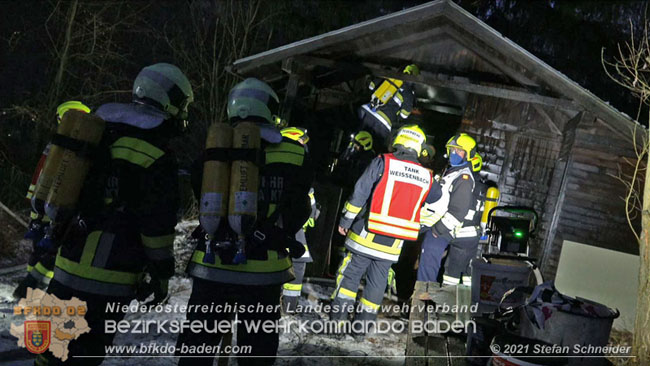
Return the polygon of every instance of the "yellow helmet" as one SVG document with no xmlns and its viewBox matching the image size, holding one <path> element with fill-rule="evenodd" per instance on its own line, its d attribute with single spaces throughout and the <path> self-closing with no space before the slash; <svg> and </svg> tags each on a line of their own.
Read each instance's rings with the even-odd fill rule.
<svg viewBox="0 0 650 366">
<path fill-rule="evenodd" d="M 297 127 L 287 127 L 280 131 L 283 136 L 300 143 L 304 146 L 309 141 L 309 137 L 305 128 Z"/>
<path fill-rule="evenodd" d="M 422 150 L 419 161 L 424 164 L 429 164 L 434 160 L 435 156 L 435 148 L 431 145 L 427 143 L 426 143 L 422 145 Z"/>
<path fill-rule="evenodd" d="M 397 133 L 395 138 L 392 144 L 393 147 L 400 145 L 405 148 L 414 150 L 419 157 L 422 149 L 422 145 L 426 142 L 426 135 L 420 127 L 416 125 L 408 125 L 400 128 Z"/>
<path fill-rule="evenodd" d="M 57 119 L 57 123 L 60 123 L 64 115 L 68 110 L 73 109 L 81 111 L 86 113 L 90 113 L 91 109 L 79 101 L 68 101 L 61 104 L 57 107 L 57 113 L 56 111 Z"/>
<path fill-rule="evenodd" d="M 475 155 L 476 141 L 472 137 L 465 133 L 461 133 L 456 135 L 449 139 L 446 145 L 447 155 L 450 156 L 450 148 L 455 147 L 461 149 L 465 151 L 464 161 L 468 161 Z"/>
<path fill-rule="evenodd" d="M 354 141 L 355 141 L 362 147 L 364 151 L 368 151 L 372 149 L 373 145 L 373 140 L 372 136 L 369 132 L 365 131 L 359 131 L 354 137 Z"/>
<path fill-rule="evenodd" d="M 272 123 L 276 128 L 281 130 L 282 129 L 286 128 L 288 124 L 288 120 L 284 119 L 277 115 L 273 115 L 272 118 Z"/>
<path fill-rule="evenodd" d="M 411 64 L 407 66 L 406 66 L 403 71 L 404 74 L 415 75 L 413 76 L 419 75 L 420 71 L 418 66 L 415 64 Z"/>
<path fill-rule="evenodd" d="M 473 156 L 470 160 L 471 166 L 472 164 L 472 169 L 474 172 L 478 172 L 482 169 L 483 161 L 482 157 L 479 153 L 475 153 L 474 158 Z"/>
</svg>

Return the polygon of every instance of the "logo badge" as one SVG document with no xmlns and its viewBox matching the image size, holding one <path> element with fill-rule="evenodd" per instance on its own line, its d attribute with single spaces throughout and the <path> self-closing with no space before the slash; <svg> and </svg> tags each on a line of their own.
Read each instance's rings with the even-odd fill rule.
<svg viewBox="0 0 650 366">
<path fill-rule="evenodd" d="M 24 321 L 24 339 L 27 350 L 32 353 L 39 354 L 44 352 L 49 348 L 51 337 L 51 321 Z"/>
</svg>

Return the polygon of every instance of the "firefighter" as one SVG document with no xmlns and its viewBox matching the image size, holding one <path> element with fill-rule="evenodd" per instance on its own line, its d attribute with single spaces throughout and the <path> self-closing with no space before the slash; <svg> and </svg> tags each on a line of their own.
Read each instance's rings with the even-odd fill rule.
<svg viewBox="0 0 650 366">
<path fill-rule="evenodd" d="M 391 131 L 397 131 L 401 126 L 405 124 L 405 120 L 410 116 L 414 103 L 415 98 L 414 87 L 411 82 L 403 82 L 402 80 L 386 78 L 372 80 L 369 84 L 369 89 L 373 92 L 370 103 L 364 104 L 359 108 L 359 117 L 362 122 L 362 128 L 370 131 L 374 135 L 376 148 L 378 152 L 384 152 L 387 148 L 386 144 L 391 141 Z M 407 66 L 403 69 L 403 73 L 409 75 L 419 75 L 419 69 L 417 65 L 412 64 Z"/>
<path fill-rule="evenodd" d="M 451 285 L 463 283 L 462 284 L 471 287 L 471 273 L 470 260 L 476 256 L 480 238 L 482 231 L 480 223 L 485 203 L 486 194 L 488 187 L 478 174 L 482 167 L 483 163 L 482 157 L 479 153 L 475 153 L 473 158 L 470 160 L 475 186 L 470 208 L 462 223 L 462 227 L 457 230 L 455 234 L 455 238 L 450 242 L 443 276 L 443 283 Z"/>
<path fill-rule="evenodd" d="M 313 188 L 311 188 L 308 195 L 309 195 L 311 206 L 311 212 L 309 218 L 295 236 L 297 241 L 304 245 L 305 253 L 299 258 L 293 259 L 293 268 L 295 276 L 294 280 L 283 285 L 283 309 L 288 313 L 294 312 L 301 294 L 303 280 L 307 263 L 312 263 L 313 259 L 311 256 L 307 242 L 306 232 L 309 228 L 313 228 L 320 214 L 315 197 Z"/>
<path fill-rule="evenodd" d="M 66 365 L 97 365 L 102 364 L 105 347 L 112 344 L 114 334 L 104 332 L 105 320 L 120 321 L 125 315 L 122 311 L 106 312 L 107 303 L 129 304 L 132 299 L 146 300 L 153 295 L 150 305 L 160 303 L 167 297 L 168 280 L 174 273 L 173 244 L 179 204 L 176 158 L 167 145 L 170 139 L 180 134 L 187 125 L 188 106 L 193 100 L 193 93 L 189 80 L 175 65 L 159 63 L 141 69 L 133 84 L 133 102 L 129 104 L 111 103 L 100 106 L 94 114 L 105 121 L 105 127 L 99 147 L 94 153 L 93 163 L 85 181 L 78 205 L 78 214 L 67 229 L 56 258 L 54 276 L 47 291 L 61 299 L 79 298 L 87 303 L 86 318 L 90 331 L 71 341 L 68 348 L 69 356 Z M 35 362 L 37 366 L 61 364 L 59 360 L 47 352 L 38 356 Z M 79 356 L 94 356 L 87 359 Z"/>
<path fill-rule="evenodd" d="M 303 245 L 305 249 L 305 253 L 299 258 L 293 259 L 293 269 L 295 277 L 293 281 L 283 284 L 282 299 L 283 310 L 288 313 L 294 312 L 296 308 L 298 300 L 301 294 L 302 284 L 307 263 L 314 262 L 310 254 L 305 233 L 308 228 L 313 227 L 320 212 L 317 207 L 313 188 L 310 188 L 308 195 L 310 200 L 311 208 L 311 212 L 309 218 L 302 227 L 295 235 L 295 239 Z M 309 140 L 306 129 L 298 127 L 289 127 L 281 130 L 282 137 L 299 142 L 308 152 L 307 144 Z"/>
<path fill-rule="evenodd" d="M 367 131 L 362 130 L 355 134 L 351 135 L 351 140 L 347 147 L 341 154 L 338 160 L 333 176 L 334 182 L 342 188 L 342 192 L 341 196 L 344 199 L 348 197 L 352 191 L 356 182 L 370 163 L 376 156 L 373 143 L 373 136 Z M 331 262 L 334 265 L 339 264 L 339 266 L 331 269 L 335 271 L 340 265 L 341 261 L 345 258 L 346 254 L 344 243 L 344 237 L 336 235 L 332 238 L 332 247 L 336 249 L 336 254 L 340 259 Z M 339 214 L 336 221 L 341 218 Z"/>
<path fill-rule="evenodd" d="M 40 215 L 34 209 L 30 213 L 30 220 L 28 228 L 24 238 L 32 241 L 32 252 L 28 261 L 27 270 L 27 274 L 14 291 L 13 296 L 17 299 L 25 297 L 27 288 L 36 288 L 45 289 L 53 276 L 55 253 L 49 252 L 42 249 L 37 246 L 39 242 L 44 236 L 46 228 L 49 224 L 50 220 L 46 215 Z M 50 149 L 50 144 L 48 144 L 43 151 L 34 172 L 26 195 L 26 199 L 31 202 L 38 179 L 41 173 L 46 159 Z M 81 111 L 86 113 L 90 113 L 90 108 L 78 101 L 68 101 L 58 105 L 56 115 L 57 123 L 60 124 L 61 120 L 66 112 L 71 109 Z"/>
<path fill-rule="evenodd" d="M 345 150 L 339 156 L 335 170 L 333 174 L 333 181 L 344 188 L 344 198 L 350 193 L 352 188 L 365 169 L 376 156 L 373 147 L 373 136 L 367 131 L 362 130 L 352 135 L 349 143 Z"/>
<path fill-rule="evenodd" d="M 229 93 L 227 114 L 231 124 L 236 125 L 246 122 L 255 122 L 259 127 L 262 139 L 263 163 L 259 169 L 260 186 L 257 202 L 257 229 L 245 238 L 247 262 L 235 264 L 228 244 L 231 236 L 229 225 L 221 225 L 214 238 L 206 241 L 204 235 L 199 235 L 198 243 L 189 263 L 187 272 L 193 279 L 193 286 L 188 305 L 203 305 L 246 306 L 238 312 L 209 313 L 197 311 L 187 311 L 187 319 L 191 321 L 199 320 L 208 322 L 237 319 L 237 346 L 250 346 L 250 353 L 237 359 L 240 365 L 270 365 L 274 363 L 279 343 L 278 331 L 266 332 L 261 330 L 254 332 L 245 326 L 251 322 L 278 321 L 281 315 L 280 302 L 282 285 L 294 279 L 291 257 L 298 258 L 304 253 L 304 247 L 298 243 L 299 249 L 294 244 L 288 255 L 286 249 L 291 242 L 295 243 L 295 235 L 309 218 L 310 208 L 308 193 L 313 179 L 311 164 L 301 143 L 282 136 L 273 123 L 279 100 L 275 92 L 266 83 L 254 78 L 249 78 L 236 85 Z M 224 334 L 201 331 L 196 333 L 185 332 L 179 336 L 177 347 L 186 346 L 218 345 Z M 179 365 L 212 365 L 214 353 L 190 354 L 185 359 L 179 351 Z M 206 261 L 206 245 L 214 241 L 225 244 L 218 248 L 214 262 Z M 195 191 L 203 180 L 203 171 L 192 173 L 197 179 L 193 178 Z M 196 356 L 208 356 L 203 358 L 193 358 Z"/>
<path fill-rule="evenodd" d="M 432 191 L 436 191 L 440 198 L 434 203 L 424 205 L 421 214 L 421 222 L 431 229 L 425 230 L 417 277 L 417 281 L 437 282 L 442 257 L 450 241 L 456 238 L 459 230 L 463 227 L 463 220 L 467 215 L 472 204 L 472 200 L 475 183 L 470 160 L 475 153 L 476 142 L 471 136 L 461 133 L 451 138 L 446 145 L 450 167 L 446 171 L 440 182 L 434 185 Z"/>
<path fill-rule="evenodd" d="M 355 321 L 367 322 L 363 331 L 355 330 L 360 333 L 371 328 L 379 309 L 386 286 L 391 264 L 398 260 L 403 241 L 417 239 L 420 228 L 419 212 L 424 201 L 432 202 L 433 198 L 428 196 L 432 182 L 431 173 L 419 164 L 418 159 L 426 137 L 423 131 L 416 125 L 407 125 L 399 130 L 392 145 L 395 152 L 381 155 L 374 159 L 356 183 L 354 191 L 344 206 L 344 212 L 339 224 L 339 234 L 346 236 L 345 245 L 349 252 L 339 270 L 331 314 L 331 319 L 342 323 L 348 319 L 348 314 L 353 306 L 361 279 L 366 274 L 366 281 L 359 307 L 360 311 L 355 317 Z"/>
</svg>

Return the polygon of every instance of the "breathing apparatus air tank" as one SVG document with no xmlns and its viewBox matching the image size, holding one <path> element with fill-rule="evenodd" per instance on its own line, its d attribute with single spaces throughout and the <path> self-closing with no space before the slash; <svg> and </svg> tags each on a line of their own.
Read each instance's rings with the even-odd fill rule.
<svg viewBox="0 0 650 366">
<path fill-rule="evenodd" d="M 485 236 L 485 232 L 489 214 L 492 209 L 498 205 L 500 193 L 499 189 L 495 187 L 491 187 L 487 189 L 483 213 L 481 218 L 480 223 L 481 230 L 483 234 L 481 238 L 482 240 L 488 238 Z"/>
<path fill-rule="evenodd" d="M 386 104 L 395 94 L 403 84 L 403 80 L 387 78 L 377 88 L 373 93 L 371 97 L 371 101 L 370 105 L 373 110 L 377 108 Z"/>
<path fill-rule="evenodd" d="M 233 128 L 225 123 L 214 123 L 209 127 L 206 140 L 205 151 L 205 159 L 203 167 L 203 176 L 200 202 L 199 217 L 199 221 L 202 227 L 208 235 L 208 241 L 213 239 L 223 219 L 227 216 L 228 210 L 228 205 L 231 165 L 225 153 L 225 149 L 232 148 Z M 206 253 L 204 257 L 206 263 L 215 263 L 215 255 L 212 243 L 207 242 L 206 245 Z"/>
<path fill-rule="evenodd" d="M 227 216 L 230 179 L 231 164 L 225 157 L 219 158 L 218 149 L 226 149 L 232 147 L 233 128 L 225 123 L 214 123 L 209 127 L 206 142 L 206 157 L 203 169 L 203 177 L 200 204 L 199 219 L 201 225 L 209 236 L 214 236 L 222 219 Z"/>
<path fill-rule="evenodd" d="M 65 149 L 63 147 L 51 144 L 41 172 L 38 178 L 31 201 L 31 205 L 34 212 L 41 216 L 45 216 L 45 204 L 59 167 Z M 57 135 L 70 136 L 72 132 L 73 126 L 69 119 L 65 119 L 66 123 L 59 124 L 57 131 Z"/>
<path fill-rule="evenodd" d="M 240 160 L 234 160 L 231 167 L 229 197 L 228 220 L 230 227 L 238 234 L 237 244 L 237 253 L 233 261 L 235 264 L 246 263 L 246 256 L 244 250 L 246 233 L 251 232 L 254 228 L 256 222 L 257 210 L 257 197 L 259 186 L 259 170 L 255 162 L 245 159 Z M 249 122 L 241 122 L 234 127 L 232 149 L 243 149 L 240 151 L 245 151 L 249 149 L 259 149 L 261 145 L 260 129 L 256 124 Z"/>
<path fill-rule="evenodd" d="M 99 117 L 76 110 L 66 112 L 52 141 L 50 150 L 43 171 L 40 176 L 32 202 L 33 207 L 37 213 L 46 215 L 53 221 L 49 229 L 39 246 L 50 249 L 54 243 L 53 233 L 57 226 L 69 218 L 76 208 L 81 191 L 92 162 L 92 150 L 96 148 L 100 142 L 104 131 L 105 125 L 104 121 Z"/>
</svg>

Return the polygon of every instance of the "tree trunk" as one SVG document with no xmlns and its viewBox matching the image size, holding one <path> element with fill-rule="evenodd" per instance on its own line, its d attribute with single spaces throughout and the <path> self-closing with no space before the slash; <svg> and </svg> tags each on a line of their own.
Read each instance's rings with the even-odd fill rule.
<svg viewBox="0 0 650 366">
<path fill-rule="evenodd" d="M 634 343 L 634 347 L 633 351 L 638 365 L 650 365 L 650 359 L 650 319 L 650 232 L 650 169 L 646 169 L 644 185 L 642 217 L 641 221 L 642 227 L 639 246 L 640 263 L 635 325 Z M 650 154 L 648 158 L 650 163 Z"/>
<path fill-rule="evenodd" d="M 71 46 L 73 25 L 77 12 L 78 0 L 74 0 L 70 6 L 70 7 L 67 19 L 67 26 L 62 50 L 60 54 L 59 66 L 55 78 L 53 88 L 51 95 L 50 106 L 53 107 L 62 102 L 59 99 L 62 88 L 63 75 L 68 61 L 70 44 Z"/>
</svg>

